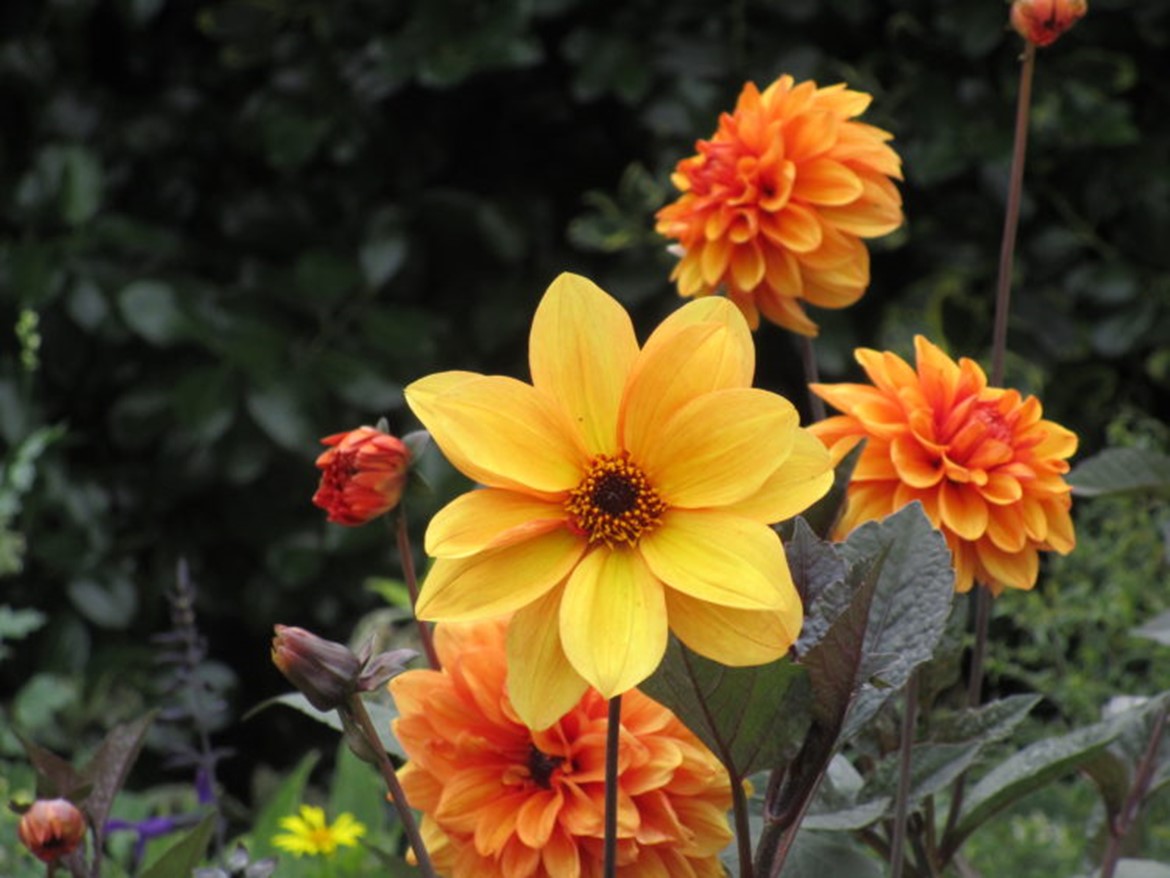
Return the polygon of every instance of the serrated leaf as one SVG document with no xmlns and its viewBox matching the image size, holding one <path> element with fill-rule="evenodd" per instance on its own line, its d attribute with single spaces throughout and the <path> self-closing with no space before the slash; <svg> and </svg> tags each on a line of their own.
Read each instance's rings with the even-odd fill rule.
<svg viewBox="0 0 1170 878">
<path fill-rule="evenodd" d="M 904 685 L 915 668 L 930 659 L 943 633 L 953 603 L 954 573 L 950 552 L 943 537 L 930 523 L 917 501 L 882 520 L 868 523 L 852 532 L 840 549 L 847 562 L 863 563 L 886 552 L 866 629 L 860 679 L 878 677 L 889 687 L 884 689 L 867 682 L 859 691 L 841 732 L 842 740 L 849 740 L 880 708 L 893 693 Z M 880 671 L 866 663 L 876 663 L 882 655 Z"/>
<path fill-rule="evenodd" d="M 290 707 L 322 723 L 339 732 L 344 731 L 337 711 L 323 712 L 314 708 L 300 692 L 294 692 L 275 697 L 262 702 L 247 713 L 245 718 L 252 716 L 271 705 L 278 704 Z M 387 752 L 402 758 L 406 758 L 406 754 L 391 731 L 391 723 L 398 715 L 395 707 L 390 703 L 383 703 L 367 698 L 364 702 L 366 709 L 383 745 Z"/>
<path fill-rule="evenodd" d="M 1037 694 L 1021 694 L 1006 697 L 972 709 L 967 709 L 938 715 L 932 718 L 931 740 L 939 743 L 978 742 L 985 744 L 1006 738 L 1028 715 L 1044 697 Z"/>
<path fill-rule="evenodd" d="M 1170 456 L 1154 451 L 1138 448 L 1110 448 L 1079 463 L 1066 477 L 1076 496 L 1089 497 L 1138 491 L 1170 492 Z"/>
<path fill-rule="evenodd" d="M 1135 723 L 1143 722 L 1151 710 L 1160 708 L 1162 700 L 1156 699 L 1101 722 L 1063 735 L 1038 741 L 1018 752 L 994 768 L 970 790 L 953 838 L 947 841 L 955 848 L 980 826 L 997 813 L 1042 786 L 1088 763 Z"/>
<path fill-rule="evenodd" d="M 737 781 L 755 770 L 784 765 L 797 750 L 811 718 L 811 689 L 805 669 L 787 660 L 776 661 L 762 666 L 731 668 L 697 655 L 672 638 L 660 668 L 639 688 L 672 710 L 720 759 Z"/>
<path fill-rule="evenodd" d="M 188 875 L 205 859 L 218 816 L 215 812 L 208 814 L 194 827 L 182 836 L 173 844 L 148 868 L 142 872 L 140 878 L 177 878 Z"/>
<path fill-rule="evenodd" d="M 803 655 L 824 636 L 833 620 L 843 611 L 851 596 L 851 591 L 841 588 L 846 578 L 846 566 L 832 542 L 819 538 L 802 518 L 796 518 L 793 524 L 791 537 L 785 542 L 785 550 L 792 578 L 806 610 L 805 618 L 796 647 L 797 655 Z"/>
</svg>

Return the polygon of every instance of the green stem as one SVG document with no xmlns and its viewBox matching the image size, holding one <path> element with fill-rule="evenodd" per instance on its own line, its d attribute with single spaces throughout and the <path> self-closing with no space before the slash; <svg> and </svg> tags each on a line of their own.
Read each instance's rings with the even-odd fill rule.
<svg viewBox="0 0 1170 878">
<path fill-rule="evenodd" d="M 441 665 L 433 641 L 432 633 L 429 624 L 414 615 L 418 597 L 418 586 L 411 544 L 409 538 L 405 506 L 400 503 L 396 517 L 395 534 L 403 575 L 411 601 L 411 611 L 414 616 L 422 645 L 430 667 L 434 670 L 441 670 Z"/>
<path fill-rule="evenodd" d="M 891 878 L 902 878 L 904 864 L 913 744 L 915 737 L 919 681 L 917 669 L 911 675 L 906 687 L 898 781 L 896 795 L 893 834 L 891 845 Z"/>
<path fill-rule="evenodd" d="M 392 765 L 360 696 L 354 695 L 342 710 L 348 712 L 365 739 L 367 747 L 374 755 L 389 792 L 389 797 L 398 814 L 410 845 L 415 855 L 419 869 L 426 878 L 437 878 L 427 850 L 420 834 L 416 820 Z"/>
<path fill-rule="evenodd" d="M 604 878 L 615 878 L 616 873 L 618 785 L 618 758 L 621 724 L 621 694 L 612 697 L 609 701 L 605 761 L 604 820 Z"/>
<path fill-rule="evenodd" d="M 1010 177 L 1002 240 L 997 284 L 991 367 L 989 382 L 993 387 L 1002 384 L 1007 346 L 1006 341 L 1016 234 L 1018 226 L 1028 131 L 1028 125 L 1035 60 L 1035 46 L 1027 41 L 1022 59 Z"/>
</svg>

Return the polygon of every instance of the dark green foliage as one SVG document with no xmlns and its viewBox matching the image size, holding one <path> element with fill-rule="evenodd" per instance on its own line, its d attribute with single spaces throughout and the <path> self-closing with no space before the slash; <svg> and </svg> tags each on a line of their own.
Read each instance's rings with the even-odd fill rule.
<svg viewBox="0 0 1170 878">
<path fill-rule="evenodd" d="M 821 316 L 820 364 L 830 380 L 851 375 L 855 344 L 903 349 L 918 330 L 976 357 L 986 351 L 1019 50 L 1001 2 L 926 0 L 590 4 L 575 0 L 403 0 L 9 0 L 0 7 L 0 444 L 6 462 L 0 545 L 6 604 L 47 613 L 48 625 L 8 649 L 0 677 L 12 714 L 36 719 L 50 746 L 97 741 L 104 728 L 139 714 L 152 672 L 147 635 L 167 627 L 165 593 L 178 557 L 190 559 L 211 652 L 239 675 L 238 708 L 284 689 L 266 654 L 271 623 L 307 624 L 338 640 L 377 599 L 359 587 L 369 575 L 398 575 L 389 536 L 378 524 L 351 531 L 328 525 L 310 502 L 318 437 L 386 416 L 397 433 L 412 428 L 400 388 L 422 374 L 454 367 L 523 374 L 523 339 L 536 298 L 561 269 L 585 271 L 633 308 L 642 327 L 678 303 L 666 279 L 671 261 L 650 229 L 674 162 L 710 133 L 746 78 L 765 83 L 781 72 L 850 83 L 875 95 L 867 119 L 892 131 L 905 161 L 908 227 L 874 246 L 872 288 L 857 308 Z M 1119 404 L 1155 411 L 1170 389 L 1170 175 L 1170 98 L 1163 86 L 1170 3 L 1096 0 L 1088 19 L 1040 57 L 1011 336 L 1010 380 L 1044 395 L 1046 414 L 1082 432 L 1085 453 L 1099 448 L 1105 416 Z M 1154 581 L 1123 565 L 1116 585 L 1056 564 L 1054 590 L 1026 598 L 1082 608 L 1085 626 L 1134 602 Z M 766 326 L 758 333 L 760 381 L 806 404 L 798 359 L 785 334 Z M 223 741 L 288 765 L 304 742 L 274 732 L 275 710 Z M 416 544 L 428 515 L 450 494 L 451 472 L 432 459 L 425 464 L 435 492 L 409 501 Z M 1111 552 L 1142 539 L 1103 513 L 1081 521 L 1084 543 L 1099 523 Z M 1026 682 L 1042 688 L 1062 676 L 1053 651 L 1027 658 Z M 241 794 L 251 765 L 223 766 Z M 1036 645 L 1056 628 L 1021 624 Z M 1072 712 L 1095 710 L 1098 693 L 1087 690 Z"/>
</svg>

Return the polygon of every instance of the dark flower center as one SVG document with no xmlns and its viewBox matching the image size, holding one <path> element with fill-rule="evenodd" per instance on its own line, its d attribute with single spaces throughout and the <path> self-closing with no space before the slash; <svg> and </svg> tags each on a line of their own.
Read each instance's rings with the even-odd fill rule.
<svg viewBox="0 0 1170 878">
<path fill-rule="evenodd" d="M 603 542 L 610 546 L 623 543 L 633 545 L 644 532 L 657 526 L 667 506 L 650 485 L 644 473 L 623 453 L 617 456 L 599 455 L 592 461 L 588 471 L 577 487 L 570 491 L 565 503 L 571 526 L 577 532 L 587 536 L 590 543 Z"/>
<path fill-rule="evenodd" d="M 533 743 L 530 747 L 527 765 L 533 781 L 546 790 L 551 788 L 551 776 L 555 769 L 565 762 L 565 757 L 548 755 L 542 752 Z"/>
</svg>

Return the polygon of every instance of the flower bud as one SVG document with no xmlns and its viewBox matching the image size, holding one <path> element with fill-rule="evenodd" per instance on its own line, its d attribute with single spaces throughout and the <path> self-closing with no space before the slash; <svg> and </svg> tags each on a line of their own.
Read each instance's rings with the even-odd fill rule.
<svg viewBox="0 0 1170 878">
<path fill-rule="evenodd" d="M 83 814 L 74 804 L 66 799 L 36 800 L 22 816 L 18 828 L 19 839 L 37 858 L 46 863 L 52 863 L 74 851 L 83 841 L 87 827 Z"/>
<path fill-rule="evenodd" d="M 272 640 L 272 661 L 284 675 L 319 711 L 330 711 L 343 706 L 358 689 L 358 682 L 364 663 L 347 647 L 342 644 L 326 640 L 302 628 L 279 625 L 275 626 L 276 637 Z"/>
<path fill-rule="evenodd" d="M 395 508 L 399 502 L 406 483 L 411 457 L 410 449 L 398 438 L 375 428 L 364 426 L 348 432 L 335 434 L 322 439 L 322 443 L 331 447 L 317 458 L 316 466 L 323 471 L 318 489 L 311 500 L 328 512 L 328 521 L 349 526 L 361 525 Z"/>
<path fill-rule="evenodd" d="M 1087 0 L 1015 0 L 1011 6 L 1010 18 L 1012 26 L 1023 38 L 1039 47 L 1050 45 L 1087 13 Z"/>
</svg>

